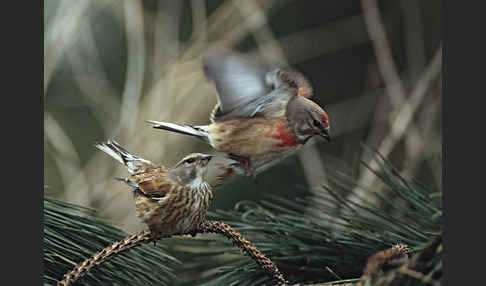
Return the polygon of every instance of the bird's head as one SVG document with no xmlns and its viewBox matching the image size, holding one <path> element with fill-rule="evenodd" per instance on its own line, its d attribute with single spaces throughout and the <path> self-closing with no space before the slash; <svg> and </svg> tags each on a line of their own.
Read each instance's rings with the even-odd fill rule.
<svg viewBox="0 0 486 286">
<path fill-rule="evenodd" d="M 171 169 L 169 173 L 170 178 L 174 180 L 183 186 L 198 187 L 206 181 L 206 176 L 208 164 L 212 157 L 212 155 L 203 154 L 201 153 L 193 153 L 186 156 L 175 165 Z"/>
<path fill-rule="evenodd" d="M 302 96 L 297 96 L 290 100 L 287 106 L 286 115 L 290 127 L 299 142 L 304 144 L 309 139 L 316 135 L 318 135 L 330 141 L 329 127 L 329 119 L 327 113 L 318 105 L 312 101 Z"/>
</svg>

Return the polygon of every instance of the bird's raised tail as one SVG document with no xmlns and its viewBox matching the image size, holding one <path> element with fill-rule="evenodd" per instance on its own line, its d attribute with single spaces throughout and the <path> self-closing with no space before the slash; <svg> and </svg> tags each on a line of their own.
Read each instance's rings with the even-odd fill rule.
<svg viewBox="0 0 486 286">
<path fill-rule="evenodd" d="M 142 167 L 148 165 L 154 165 L 149 161 L 139 157 L 130 153 L 123 147 L 116 142 L 112 140 L 108 140 L 107 142 L 100 142 L 95 144 L 95 147 L 109 155 L 118 161 L 126 166 L 130 174 L 136 173 Z"/>
<path fill-rule="evenodd" d="M 157 121 L 147 120 L 145 121 L 153 125 L 153 128 L 161 129 L 173 132 L 175 132 L 196 137 L 206 142 L 208 142 L 208 133 L 204 128 L 203 126 L 195 126 L 172 123 L 164 122 Z"/>
</svg>

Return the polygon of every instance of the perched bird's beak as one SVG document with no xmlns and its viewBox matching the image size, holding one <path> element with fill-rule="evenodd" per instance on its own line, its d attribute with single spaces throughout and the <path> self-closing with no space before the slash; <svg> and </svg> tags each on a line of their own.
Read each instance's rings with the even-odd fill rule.
<svg viewBox="0 0 486 286">
<path fill-rule="evenodd" d="M 327 129 L 323 129 L 321 132 L 320 136 L 324 138 L 328 141 L 331 141 L 331 138 L 329 134 L 329 128 L 325 128 Z"/>
</svg>

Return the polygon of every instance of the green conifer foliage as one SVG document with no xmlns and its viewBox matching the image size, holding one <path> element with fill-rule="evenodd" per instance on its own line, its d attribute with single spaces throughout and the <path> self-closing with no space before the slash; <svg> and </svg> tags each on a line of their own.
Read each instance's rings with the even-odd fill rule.
<svg viewBox="0 0 486 286">
<path fill-rule="evenodd" d="M 385 196 L 371 190 L 366 191 L 372 196 L 377 196 L 381 206 L 354 203 L 340 194 L 348 192 L 356 186 L 354 180 L 341 173 L 333 173 L 330 177 L 329 185 L 323 186 L 323 193 L 310 197 L 297 196 L 292 200 L 273 197 L 258 203 L 240 202 L 230 211 L 217 210 L 211 214 L 213 219 L 224 221 L 239 231 L 255 244 L 259 249 L 275 262 L 286 278 L 292 283 L 303 283 L 308 284 L 328 282 L 341 283 L 357 283 L 370 257 L 379 252 L 400 243 L 408 245 L 408 258 L 403 258 L 395 263 L 385 263 L 369 281 L 368 285 L 428 285 L 439 282 L 441 275 L 441 255 L 442 251 L 441 236 L 442 216 L 440 192 L 432 192 L 425 186 L 415 181 L 403 177 L 385 160 L 376 155 L 381 167 L 374 171 L 391 195 Z M 189 286 L 197 280 L 199 285 L 271 285 L 270 281 L 256 265 L 225 240 L 217 237 L 201 237 L 190 241 L 180 241 L 181 255 L 189 253 L 198 257 L 187 272 L 197 274 L 193 281 L 186 281 Z M 396 284 L 392 281 L 401 281 Z"/>
<path fill-rule="evenodd" d="M 94 211 L 89 209 L 48 198 L 44 198 L 44 246 L 43 250 L 44 274 L 44 285 L 56 285 L 57 281 L 61 279 L 63 275 L 74 268 L 76 264 L 83 261 L 96 252 L 130 235 L 122 230 L 118 229 L 95 217 Z M 151 245 L 142 245 L 124 252 L 89 272 L 78 281 L 76 285 L 169 285 L 169 281 L 174 278 L 173 267 L 179 262 L 159 247 Z"/>
</svg>

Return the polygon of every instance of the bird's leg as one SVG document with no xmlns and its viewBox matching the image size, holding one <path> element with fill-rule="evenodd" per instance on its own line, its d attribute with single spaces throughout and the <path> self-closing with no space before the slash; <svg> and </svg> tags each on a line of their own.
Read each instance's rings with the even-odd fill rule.
<svg viewBox="0 0 486 286">
<path fill-rule="evenodd" d="M 154 233 L 154 241 L 153 239 L 154 248 L 157 244 L 157 237 Z"/>
<path fill-rule="evenodd" d="M 245 175 L 249 175 L 248 174 L 252 177 L 255 182 L 257 182 L 255 173 L 255 169 L 251 166 L 251 162 L 249 158 L 242 156 L 237 155 L 230 153 L 228 155 L 229 158 L 238 162 L 239 163 L 238 165 L 245 171 Z"/>
<path fill-rule="evenodd" d="M 156 230 L 150 227 L 149 228 L 151 237 L 153 240 L 154 247 L 156 246 L 157 240 L 159 237 L 159 236 Z"/>
</svg>

